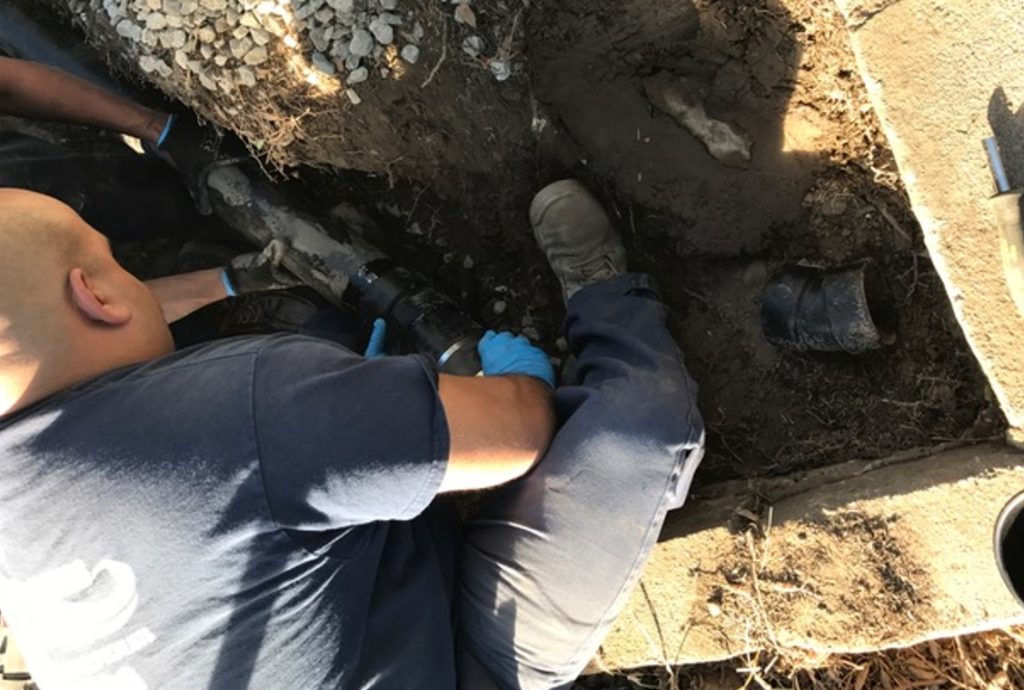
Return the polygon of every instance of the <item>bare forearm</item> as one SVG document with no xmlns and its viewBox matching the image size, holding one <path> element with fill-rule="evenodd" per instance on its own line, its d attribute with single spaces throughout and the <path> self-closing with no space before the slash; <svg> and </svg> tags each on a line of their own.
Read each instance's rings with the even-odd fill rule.
<svg viewBox="0 0 1024 690">
<path fill-rule="evenodd" d="M 86 125 L 131 135 L 153 144 L 159 138 L 167 119 L 167 115 L 106 91 L 61 71 L 42 65 L 26 61 L 0 57 L 0 113 L 24 118 Z"/>
<path fill-rule="evenodd" d="M 226 289 L 221 278 L 221 269 L 211 269 L 202 271 L 159 278 L 146 283 L 161 306 L 167 323 L 172 323 L 212 303 L 227 297 Z"/>
<path fill-rule="evenodd" d="M 450 441 L 449 465 L 441 488 L 442 492 L 473 490 L 496 486 L 525 475 L 547 450 L 555 431 L 555 418 L 552 393 L 547 384 L 528 376 L 462 377 L 441 375 L 439 389 L 448 422 Z"/>
</svg>

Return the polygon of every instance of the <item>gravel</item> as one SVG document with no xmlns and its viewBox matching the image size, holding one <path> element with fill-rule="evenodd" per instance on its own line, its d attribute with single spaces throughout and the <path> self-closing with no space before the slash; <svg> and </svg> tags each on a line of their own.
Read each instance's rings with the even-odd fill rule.
<svg viewBox="0 0 1024 690">
<path fill-rule="evenodd" d="M 465 38 L 462 45 L 463 51 L 472 58 L 478 58 L 484 50 L 484 43 L 482 38 L 476 35 L 472 35 Z"/>
<path fill-rule="evenodd" d="M 352 37 L 349 46 L 349 51 L 351 55 L 362 57 L 369 56 L 372 52 L 374 45 L 374 40 L 371 34 L 367 31 L 363 29 L 357 29 L 352 33 Z"/>
<path fill-rule="evenodd" d="M 336 80 L 339 85 L 347 85 L 348 99 L 354 106 L 363 99 L 349 87 L 366 82 L 369 90 L 378 78 L 382 81 L 403 73 L 400 64 L 417 65 L 427 44 L 426 30 L 417 16 L 418 6 L 409 0 L 66 0 L 88 25 L 96 14 L 104 15 L 117 35 L 132 46 L 130 51 L 143 73 L 215 92 L 232 93 L 236 90 L 258 88 L 261 80 L 276 78 L 288 65 L 304 80 L 314 83 L 313 74 Z M 477 14 L 470 0 L 433 0 L 439 5 L 452 8 L 463 51 L 503 81 L 513 74 L 510 61 L 484 55 L 487 44 L 476 31 Z M 434 46 L 434 55 L 440 54 L 440 46 Z"/>
<path fill-rule="evenodd" d="M 369 77 L 369 70 L 365 67 L 359 67 L 349 72 L 346 83 L 350 85 L 354 85 L 365 82 Z"/>
<path fill-rule="evenodd" d="M 419 48 L 415 45 L 409 44 L 402 48 L 400 55 L 402 59 L 410 64 L 416 64 L 419 58 L 420 52 Z"/>
</svg>

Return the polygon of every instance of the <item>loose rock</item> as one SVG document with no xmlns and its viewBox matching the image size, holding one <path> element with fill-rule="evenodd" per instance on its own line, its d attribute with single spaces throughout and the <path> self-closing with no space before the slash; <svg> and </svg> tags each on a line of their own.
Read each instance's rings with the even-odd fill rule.
<svg viewBox="0 0 1024 690">
<path fill-rule="evenodd" d="M 243 65 L 236 70 L 237 83 L 242 86 L 251 87 L 256 86 L 257 81 L 256 80 L 255 74 L 251 68 Z"/>
<path fill-rule="evenodd" d="M 350 85 L 358 84 L 366 81 L 369 76 L 369 70 L 365 67 L 360 67 L 351 71 L 346 79 L 346 83 Z"/>
<path fill-rule="evenodd" d="M 153 31 L 159 31 L 167 26 L 167 22 L 165 16 L 162 14 L 157 12 L 153 12 L 146 18 L 146 28 Z"/>
<path fill-rule="evenodd" d="M 335 74 L 336 70 L 333 63 L 324 55 L 318 52 L 313 54 L 312 61 L 312 66 L 317 70 L 325 75 L 332 76 Z"/>
<path fill-rule="evenodd" d="M 229 43 L 229 47 L 232 57 L 241 60 L 252 47 L 252 43 L 250 39 L 246 38 L 244 39 L 232 39 Z"/>
<path fill-rule="evenodd" d="M 425 10 L 420 4 L 397 0 L 66 0 L 72 13 L 84 16 L 100 11 L 110 22 L 119 37 L 132 44 L 141 72 L 154 75 L 172 75 L 178 68 L 194 76 L 203 89 L 232 93 L 240 87 L 253 88 L 259 82 L 254 67 L 263 65 L 272 69 L 284 69 L 283 60 L 298 57 L 324 75 L 342 74 L 343 81 L 353 84 L 394 78 L 401 73 L 400 62 L 411 66 L 420 60 L 422 42 L 427 39 L 426 30 L 416 14 Z M 475 26 L 476 15 L 469 0 L 451 3 L 463 24 Z M 466 43 L 467 52 L 477 57 L 483 55 L 484 41 L 478 36 L 471 36 Z M 361 101 L 361 97 L 353 92 L 349 100 Z"/>
<path fill-rule="evenodd" d="M 173 29 L 175 30 L 165 31 L 160 34 L 160 44 L 164 47 L 170 49 L 177 49 L 185 46 L 187 39 L 186 33 L 182 30 L 178 29 Z"/>
<path fill-rule="evenodd" d="M 118 23 L 115 29 L 119 35 L 130 40 L 138 42 L 141 40 L 142 30 L 140 26 L 126 19 Z"/>
<path fill-rule="evenodd" d="M 491 61 L 489 66 L 496 80 L 500 82 L 507 80 L 512 75 L 511 67 L 508 61 L 495 59 Z"/>
<path fill-rule="evenodd" d="M 249 34 L 255 44 L 259 46 L 264 46 L 268 44 L 270 40 L 270 35 L 267 31 L 260 29 L 252 29 Z"/>
<path fill-rule="evenodd" d="M 244 62 L 248 65 L 258 65 L 263 63 L 267 60 L 268 54 L 266 47 L 261 46 L 257 46 L 247 53 L 243 59 Z"/>
<path fill-rule="evenodd" d="M 471 57 L 476 58 L 480 56 L 484 48 L 483 38 L 473 35 L 468 37 L 463 41 L 462 48 L 465 53 Z"/>
<path fill-rule="evenodd" d="M 147 74 L 153 73 L 156 69 L 157 59 L 149 55 L 144 55 L 139 58 L 139 67 Z"/>
<path fill-rule="evenodd" d="M 387 45 L 393 42 L 394 38 L 394 30 L 392 26 L 383 22 L 378 19 L 371 23 L 369 27 L 370 31 L 379 44 L 383 45 Z"/>
<path fill-rule="evenodd" d="M 402 59 L 410 64 L 416 64 L 419 58 L 420 50 L 416 45 L 408 44 L 402 48 L 400 55 Z"/>
<path fill-rule="evenodd" d="M 465 2 L 460 2 L 456 7 L 454 13 L 455 20 L 459 23 L 467 25 L 475 29 L 477 25 L 476 15 L 469 4 Z"/>
<path fill-rule="evenodd" d="M 330 41 L 324 29 L 318 29 L 314 29 L 309 32 L 309 37 L 315 49 L 320 52 L 326 52 L 330 47 Z"/>
<path fill-rule="evenodd" d="M 197 75 L 201 85 L 208 90 L 212 90 L 216 89 L 216 81 L 211 78 L 207 73 L 203 72 L 199 72 Z"/>
<path fill-rule="evenodd" d="M 374 37 L 364 29 L 360 29 L 353 32 L 353 36 L 349 45 L 349 49 L 352 55 L 363 57 L 368 56 L 372 53 L 374 45 Z"/>
<path fill-rule="evenodd" d="M 343 61 L 349 56 L 349 42 L 346 40 L 339 40 L 335 41 L 331 50 L 331 55 L 336 58 Z"/>
</svg>

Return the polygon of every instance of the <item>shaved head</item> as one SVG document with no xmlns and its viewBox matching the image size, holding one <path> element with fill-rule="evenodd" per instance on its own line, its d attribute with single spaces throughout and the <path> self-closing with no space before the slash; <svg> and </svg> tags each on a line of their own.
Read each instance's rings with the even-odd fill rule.
<svg viewBox="0 0 1024 690">
<path fill-rule="evenodd" d="M 106 238 L 86 223 L 72 208 L 52 198 L 24 190 L 0 188 L 0 416 L 66 387 L 122 366 L 149 360 L 173 350 L 173 344 L 160 307 L 150 289 L 116 263 Z"/>
<path fill-rule="evenodd" d="M 66 299 L 67 274 L 76 264 L 89 263 L 86 241 L 89 228 L 71 208 L 52 198 L 22 190 L 0 189 L 0 339 L 14 339 L 23 348 L 39 347 L 56 335 L 53 330 L 57 320 L 46 317 L 62 309 Z"/>
</svg>

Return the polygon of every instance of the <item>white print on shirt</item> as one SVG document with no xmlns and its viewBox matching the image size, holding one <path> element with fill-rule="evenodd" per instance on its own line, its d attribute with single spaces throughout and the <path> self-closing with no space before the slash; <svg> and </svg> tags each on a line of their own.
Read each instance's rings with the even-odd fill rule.
<svg viewBox="0 0 1024 690">
<path fill-rule="evenodd" d="M 98 647 L 100 642 L 120 631 L 127 625 L 138 605 L 136 578 L 131 565 L 118 561 L 103 558 L 91 571 L 81 559 L 23 582 L 0 580 L 5 616 L 9 619 L 34 676 L 43 688 L 67 689 L 147 690 L 148 686 L 135 670 L 128 666 L 112 667 L 154 642 L 157 638 L 148 628 L 142 627 Z"/>
</svg>

